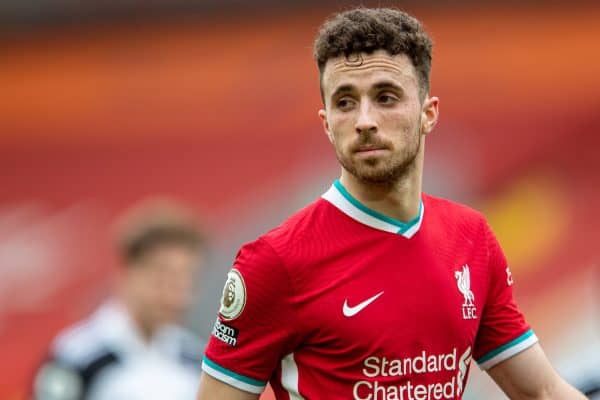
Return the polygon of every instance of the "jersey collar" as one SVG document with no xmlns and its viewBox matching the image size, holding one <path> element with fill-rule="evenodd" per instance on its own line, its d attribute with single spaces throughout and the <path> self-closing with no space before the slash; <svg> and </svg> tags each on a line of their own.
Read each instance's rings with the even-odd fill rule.
<svg viewBox="0 0 600 400">
<path fill-rule="evenodd" d="M 398 220 L 393 219 L 367 207 L 352 196 L 343 186 L 339 180 L 336 180 L 326 193 L 322 194 L 322 197 L 348 216 L 361 223 L 376 229 L 401 235 L 407 238 L 411 238 L 419 230 L 422 223 L 424 211 L 423 201 L 421 200 L 419 210 L 419 214 L 413 219 L 405 223 Z"/>
</svg>

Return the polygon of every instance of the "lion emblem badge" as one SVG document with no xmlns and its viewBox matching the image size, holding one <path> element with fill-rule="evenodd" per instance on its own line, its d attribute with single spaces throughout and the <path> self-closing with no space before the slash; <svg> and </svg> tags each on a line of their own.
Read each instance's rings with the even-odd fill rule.
<svg viewBox="0 0 600 400">
<path fill-rule="evenodd" d="M 470 287 L 470 275 L 469 266 L 465 264 L 462 268 L 462 271 L 455 271 L 454 275 L 457 282 L 457 286 L 464 298 L 464 302 L 462 305 L 462 311 L 463 319 L 476 319 L 476 308 L 474 304 L 474 295 Z"/>
</svg>

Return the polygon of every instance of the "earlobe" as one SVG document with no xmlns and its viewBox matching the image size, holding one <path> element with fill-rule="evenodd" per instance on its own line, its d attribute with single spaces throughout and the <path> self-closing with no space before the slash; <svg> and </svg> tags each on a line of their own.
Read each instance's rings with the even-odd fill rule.
<svg viewBox="0 0 600 400">
<path fill-rule="evenodd" d="M 422 118 L 422 131 L 425 135 L 426 134 L 430 133 L 433 129 L 433 122 L 429 117 L 426 112 L 424 112 Z"/>
<path fill-rule="evenodd" d="M 428 117 L 427 119 L 427 114 L 426 109 L 424 109 L 421 114 L 420 124 L 421 126 L 421 133 L 424 134 L 428 134 L 431 130 L 431 126 L 430 128 Z"/>
</svg>

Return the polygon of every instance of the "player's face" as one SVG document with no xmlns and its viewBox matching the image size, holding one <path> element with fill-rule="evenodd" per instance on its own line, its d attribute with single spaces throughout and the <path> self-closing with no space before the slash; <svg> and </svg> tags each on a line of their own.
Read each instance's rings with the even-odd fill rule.
<svg viewBox="0 0 600 400">
<path fill-rule="evenodd" d="M 393 183 L 408 173 L 412 168 L 418 155 L 422 150 L 422 135 L 429 132 L 433 127 L 437 119 L 437 98 L 427 98 L 421 102 L 417 73 L 410 59 L 404 54 L 392 56 L 381 50 L 370 54 L 363 53 L 331 59 L 326 64 L 322 78 L 322 85 L 325 102 L 325 109 L 319 111 L 326 132 L 335 149 L 337 157 L 343 168 L 361 181 L 377 183 Z"/>
<path fill-rule="evenodd" d="M 135 301 L 138 309 L 137 313 L 143 319 L 142 323 L 146 324 L 150 328 L 159 326 L 166 323 L 176 323 L 180 320 L 192 300 L 193 284 L 199 260 L 197 256 L 197 252 L 186 246 L 174 244 L 165 244 L 152 250 L 139 261 L 140 265 L 132 266 L 129 277 L 130 285 L 134 288 L 133 292 L 136 297 Z"/>
</svg>

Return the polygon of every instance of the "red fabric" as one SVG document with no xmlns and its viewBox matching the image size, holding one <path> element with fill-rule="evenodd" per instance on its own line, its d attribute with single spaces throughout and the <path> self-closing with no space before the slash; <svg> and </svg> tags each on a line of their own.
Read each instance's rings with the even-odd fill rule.
<svg viewBox="0 0 600 400">
<path fill-rule="evenodd" d="M 486 223 L 484 230 L 488 245 L 489 251 L 490 288 L 483 311 L 481 322 L 474 350 L 474 356 L 476 360 L 525 333 L 529 328 L 514 299 L 512 289 L 512 274 L 509 278 L 507 261 L 495 236 Z"/>
<path fill-rule="evenodd" d="M 466 373 L 460 374 L 460 359 L 504 344 L 529 328 L 512 300 L 510 288 L 506 289 L 505 261 L 481 214 L 463 206 L 424 195 L 425 212 L 421 229 L 411 239 L 371 228 L 349 217 L 323 199 L 317 201 L 256 241 L 243 247 L 233 265 L 244 277 L 247 291 L 246 305 L 241 316 L 226 323 L 240 331 L 235 348 L 212 336 L 206 354 L 214 362 L 238 374 L 263 381 L 270 380 L 277 399 L 289 399 L 283 385 L 281 359 L 292 351 L 299 371 L 299 392 L 306 399 L 320 399 L 326 393 L 328 399 L 366 398 L 378 385 L 386 390 L 416 398 L 427 391 L 432 397 L 436 390 L 445 390 L 447 398 L 460 398 L 459 389 L 466 380 Z M 472 319 L 465 319 L 465 296 L 458 287 L 456 272 L 464 272 L 465 265 L 469 271 L 474 306 L 469 307 Z M 383 291 L 382 295 L 352 317 L 343 316 L 343 303 L 355 306 Z M 428 366 L 424 372 L 420 357 Z"/>
</svg>

